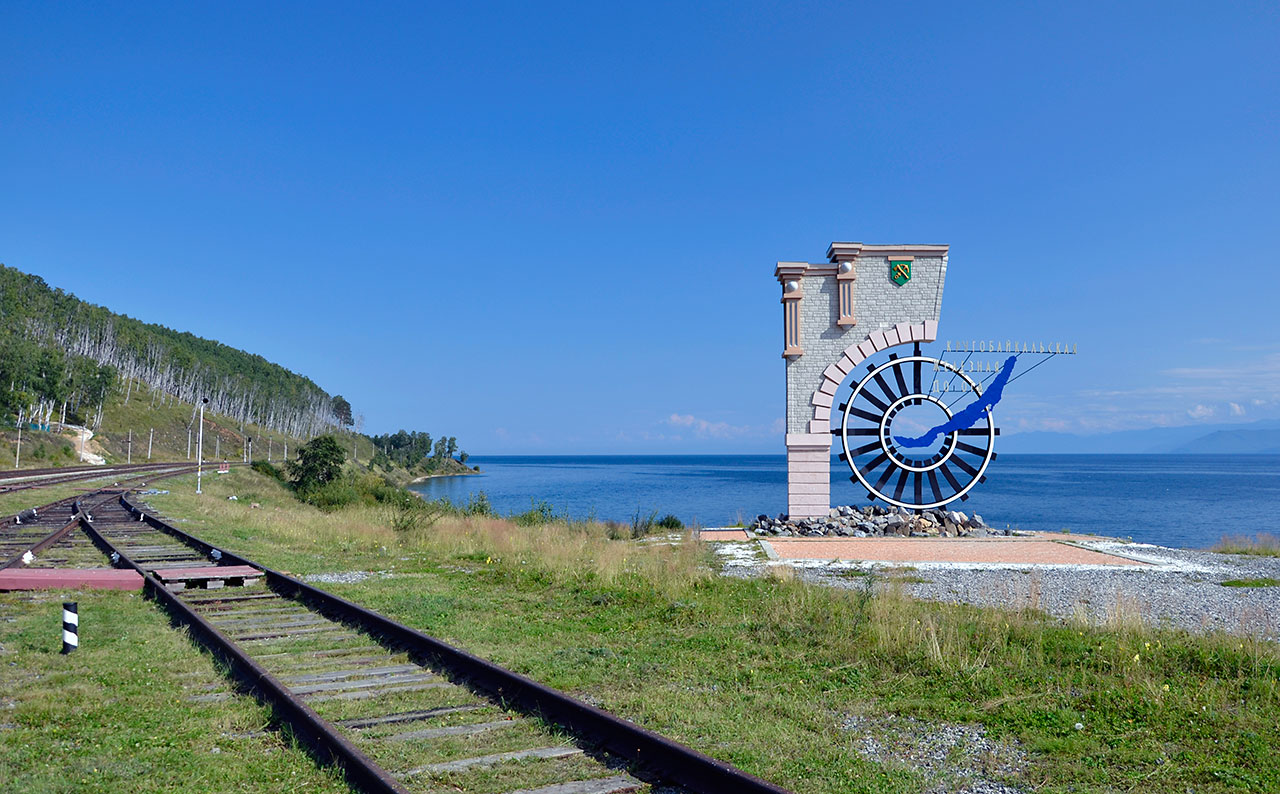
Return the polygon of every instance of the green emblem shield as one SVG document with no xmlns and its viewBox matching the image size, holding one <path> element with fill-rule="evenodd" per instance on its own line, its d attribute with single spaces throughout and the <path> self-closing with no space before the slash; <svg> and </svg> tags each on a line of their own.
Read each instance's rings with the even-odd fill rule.
<svg viewBox="0 0 1280 794">
<path fill-rule="evenodd" d="M 903 285 L 909 281 L 911 277 L 911 260 L 890 260 L 890 275 L 892 280 L 899 286 Z"/>
</svg>

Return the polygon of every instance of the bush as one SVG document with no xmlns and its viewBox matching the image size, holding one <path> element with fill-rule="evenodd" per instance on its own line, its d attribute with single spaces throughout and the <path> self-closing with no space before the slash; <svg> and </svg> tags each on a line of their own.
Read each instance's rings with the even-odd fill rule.
<svg viewBox="0 0 1280 794">
<path fill-rule="evenodd" d="M 657 511 L 652 511 L 645 517 L 638 508 L 632 519 L 631 526 L 631 534 L 632 538 L 640 538 L 652 533 L 657 525 Z"/>
<path fill-rule="evenodd" d="M 286 479 L 283 472 L 277 467 L 269 462 L 261 460 L 256 460 L 251 465 L 252 469 L 262 474 L 275 479 L 280 482 L 285 483 Z"/>
<path fill-rule="evenodd" d="M 667 514 L 656 522 L 656 526 L 663 529 L 672 530 L 680 530 L 684 529 L 684 524 L 679 518 L 672 514 Z"/>
<path fill-rule="evenodd" d="M 350 479 L 338 479 L 326 483 L 322 485 L 299 491 L 299 497 L 304 501 L 326 511 L 333 511 L 356 503 L 361 501 L 360 493 Z"/>
<path fill-rule="evenodd" d="M 534 526 L 553 522 L 556 518 L 552 505 L 544 500 L 536 502 L 531 499 L 531 506 L 529 510 L 522 513 L 512 515 L 511 519 L 517 524 L 523 526 Z"/>
<path fill-rule="evenodd" d="M 496 514 L 485 492 L 479 491 L 468 498 L 467 504 L 463 507 L 461 511 L 464 515 L 471 516 L 494 517 Z"/>
<path fill-rule="evenodd" d="M 301 493 L 315 490 L 339 479 L 345 459 L 345 453 L 336 438 L 331 435 L 322 435 L 311 440 L 297 450 L 297 459 L 286 464 L 295 488 Z"/>
<path fill-rule="evenodd" d="M 399 532 L 409 532 L 430 526 L 442 515 L 452 510 L 452 505 L 445 500 L 427 501 L 406 492 L 406 495 L 390 502 L 390 522 L 393 529 Z"/>
</svg>

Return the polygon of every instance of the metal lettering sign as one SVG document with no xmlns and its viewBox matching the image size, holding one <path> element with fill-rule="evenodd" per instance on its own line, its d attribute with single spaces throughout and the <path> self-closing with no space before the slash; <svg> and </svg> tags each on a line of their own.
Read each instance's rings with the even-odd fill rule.
<svg viewBox="0 0 1280 794">
<path fill-rule="evenodd" d="M 891 278 L 897 285 L 902 286 L 910 280 L 912 263 L 911 260 L 890 260 L 890 274 Z"/>
</svg>

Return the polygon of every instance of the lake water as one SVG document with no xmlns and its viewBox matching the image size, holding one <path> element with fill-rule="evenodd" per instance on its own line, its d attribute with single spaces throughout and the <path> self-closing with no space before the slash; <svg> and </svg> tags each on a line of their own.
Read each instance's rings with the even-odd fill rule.
<svg viewBox="0 0 1280 794">
<path fill-rule="evenodd" d="M 1280 532 L 1280 455 L 1002 455 L 989 466 L 987 483 L 975 487 L 968 502 L 952 504 L 955 509 L 980 513 L 991 526 L 1126 536 L 1138 541 L 1193 548 L 1208 547 L 1225 534 Z M 427 498 L 446 497 L 458 503 L 482 490 L 502 514 L 528 510 L 533 502 L 546 500 L 557 513 L 627 521 L 638 512 L 673 513 L 686 522 L 712 526 L 748 521 L 761 513 L 773 515 L 786 511 L 786 463 L 783 455 L 724 455 L 716 456 L 475 456 L 468 461 L 481 467 L 482 475 L 436 479 L 413 486 Z M 866 492 L 850 483 L 848 466 L 832 458 L 832 504 L 865 504 Z"/>
</svg>

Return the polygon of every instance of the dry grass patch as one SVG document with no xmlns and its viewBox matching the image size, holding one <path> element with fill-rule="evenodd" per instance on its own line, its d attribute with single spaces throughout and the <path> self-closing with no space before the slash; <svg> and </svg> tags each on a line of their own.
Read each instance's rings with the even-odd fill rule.
<svg viewBox="0 0 1280 794">
<path fill-rule="evenodd" d="M 1213 546 L 1210 550 L 1220 553 L 1244 555 L 1280 557 L 1280 536 L 1272 533 L 1262 532 L 1251 537 L 1247 535 L 1233 535 L 1225 536 Z"/>
</svg>

